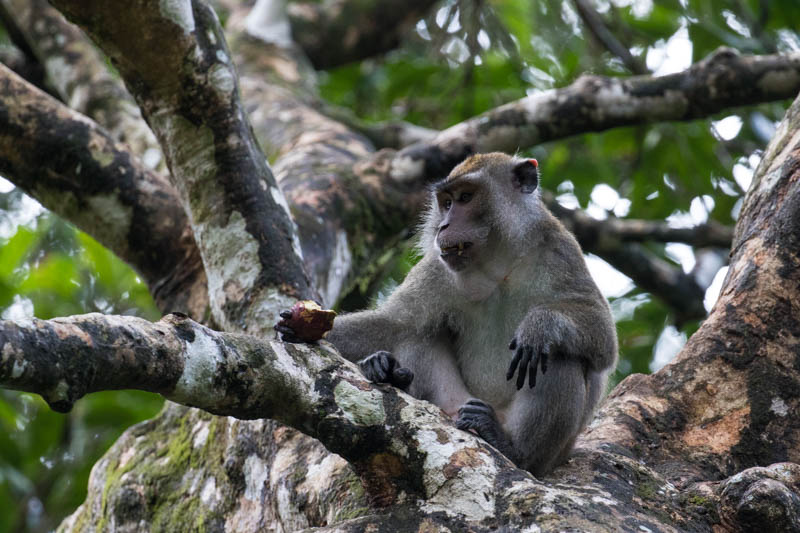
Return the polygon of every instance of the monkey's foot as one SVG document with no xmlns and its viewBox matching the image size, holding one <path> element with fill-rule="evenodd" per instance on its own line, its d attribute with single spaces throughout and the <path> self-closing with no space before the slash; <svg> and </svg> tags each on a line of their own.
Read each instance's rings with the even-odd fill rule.
<svg viewBox="0 0 800 533">
<path fill-rule="evenodd" d="M 456 428 L 463 430 L 474 430 L 478 435 L 500 451 L 505 455 L 513 460 L 513 447 L 503 431 L 496 416 L 495 412 L 492 406 L 478 399 L 473 398 L 467 401 L 459 410 L 456 422 Z"/>
<path fill-rule="evenodd" d="M 414 376 L 413 372 L 409 369 L 401 367 L 398 361 L 388 351 L 378 351 L 358 362 L 364 376 L 369 380 L 376 383 L 388 383 L 396 387 L 404 390 L 412 383 Z"/>
</svg>

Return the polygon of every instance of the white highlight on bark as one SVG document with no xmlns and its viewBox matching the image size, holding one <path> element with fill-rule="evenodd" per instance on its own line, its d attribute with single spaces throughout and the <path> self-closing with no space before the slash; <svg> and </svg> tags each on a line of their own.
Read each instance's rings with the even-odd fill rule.
<svg viewBox="0 0 800 533">
<path fill-rule="evenodd" d="M 220 495 L 217 494 L 216 485 L 216 481 L 214 477 L 209 477 L 206 481 L 201 491 L 200 496 L 201 500 L 204 504 L 212 506 L 220 500 Z"/>
<path fill-rule="evenodd" d="M 299 239 L 297 226 L 294 222 L 289 206 L 281 190 L 276 187 L 270 187 L 270 193 L 274 201 L 284 210 L 292 224 L 293 228 L 292 239 L 292 245 L 295 252 L 300 259 L 303 260 L 303 254 L 301 244 Z"/>
<path fill-rule="evenodd" d="M 15 360 L 12 369 L 11 378 L 14 379 L 21 377 L 29 363 L 25 360 Z"/>
<path fill-rule="evenodd" d="M 208 437 L 209 433 L 209 429 L 208 425 L 204 420 L 199 420 L 193 429 L 195 435 L 192 442 L 195 449 L 202 447 L 205 443 Z"/>
<path fill-rule="evenodd" d="M 209 291 L 215 318 L 221 323 L 225 323 L 223 308 L 228 300 L 239 302 L 253 285 L 260 271 L 260 264 L 258 256 L 258 244 L 254 237 L 246 231 L 246 222 L 239 211 L 235 211 L 230 215 L 227 226 L 204 225 L 199 233 L 208 280 Z"/>
<path fill-rule="evenodd" d="M 616 501 L 611 499 L 598 496 L 593 496 L 592 498 L 592 502 L 594 503 L 598 503 L 603 504 L 609 506 L 615 506 L 619 503 Z"/>
<path fill-rule="evenodd" d="M 159 5 L 160 13 L 166 18 L 178 25 L 187 33 L 191 33 L 195 28 L 195 23 L 192 11 L 191 0 L 160 0 Z"/>
<path fill-rule="evenodd" d="M 269 489 L 274 494 L 274 498 L 277 502 L 275 511 L 278 517 L 275 521 L 281 524 L 286 532 L 303 530 L 310 526 L 306 517 L 298 508 L 297 502 L 293 500 L 293 494 L 307 494 L 290 480 L 291 476 L 295 473 L 298 456 L 295 447 L 291 445 L 283 445 L 278 448 L 274 457 L 271 462 L 269 476 Z M 304 461 L 309 458 L 303 456 Z"/>
<path fill-rule="evenodd" d="M 783 400 L 783 399 L 779 397 L 773 398 L 771 403 L 770 410 L 777 415 L 783 417 L 788 414 L 788 408 L 787 404 Z"/>
<path fill-rule="evenodd" d="M 340 230 L 337 234 L 331 261 L 327 274 L 327 278 L 324 289 L 322 291 L 323 303 L 328 306 L 331 306 L 339 296 L 352 264 L 352 256 L 349 249 L 347 234 L 344 230 Z"/>
<path fill-rule="evenodd" d="M 402 183 L 403 182 L 410 181 L 422 175 L 424 168 L 424 162 L 422 159 L 416 160 L 410 157 L 404 156 L 394 157 L 391 163 L 390 176 L 395 180 Z"/>
<path fill-rule="evenodd" d="M 128 462 L 135 457 L 137 448 L 135 446 L 131 446 L 127 448 L 120 454 L 118 466 L 117 468 L 121 470 L 127 466 Z"/>
<path fill-rule="evenodd" d="M 88 197 L 87 202 L 98 220 L 102 220 L 104 224 L 98 225 L 97 236 L 107 235 L 115 240 L 125 239 L 129 231 L 133 214 L 133 208 L 122 204 L 114 194 L 102 194 Z"/>
<path fill-rule="evenodd" d="M 440 433 L 432 430 L 419 430 L 416 435 L 420 450 L 426 452 L 424 482 L 426 492 L 429 496 L 422 508 L 424 512 L 443 512 L 451 516 L 462 516 L 469 520 L 478 521 L 495 516 L 495 492 L 490 480 L 494 480 L 498 472 L 494 462 L 478 448 L 468 448 L 457 442 L 463 439 L 463 433 L 453 428 L 446 428 L 448 435 L 443 444 L 440 439 Z M 458 452 L 474 454 L 473 458 L 480 463 L 475 466 L 461 466 L 456 477 L 446 478 L 443 469 L 450 464 L 453 456 Z"/>
<path fill-rule="evenodd" d="M 382 395 L 379 391 L 373 390 L 362 390 L 346 381 L 340 381 L 336 386 L 334 390 L 334 395 L 336 404 L 342 408 L 344 416 L 353 423 L 362 426 L 369 426 L 380 425 L 385 422 L 385 413 L 382 400 Z"/>
<path fill-rule="evenodd" d="M 227 65 L 223 63 L 216 63 L 209 71 L 209 80 L 218 91 L 226 98 L 232 97 L 235 89 L 235 78 L 233 73 Z"/>
<path fill-rule="evenodd" d="M 52 393 L 47 394 L 46 397 L 52 400 L 66 400 L 68 397 L 69 386 L 67 382 L 62 378 L 52 390 Z"/>
<path fill-rule="evenodd" d="M 74 67 L 66 61 L 65 57 L 60 55 L 55 55 L 45 59 L 45 67 L 48 74 L 48 79 L 51 80 L 59 94 L 63 97 L 69 97 L 68 81 L 72 79 L 72 74 Z M 74 102 L 70 99 L 67 104 L 74 109 L 82 109 L 74 104 L 78 102 Z"/>
<path fill-rule="evenodd" d="M 309 402 L 315 402 L 319 400 L 319 394 L 313 390 L 313 379 L 309 372 L 314 373 L 314 369 L 301 367 L 296 364 L 294 359 L 287 351 L 284 342 L 273 340 L 269 343 L 276 356 L 275 360 L 272 363 L 276 372 L 293 380 L 298 381 L 302 380 L 307 385 L 303 388 L 308 391 Z M 313 361 L 316 357 L 306 345 L 298 345 L 296 349 L 307 350 L 309 358 Z"/>
<path fill-rule="evenodd" d="M 303 484 L 316 487 L 323 486 L 330 481 L 332 477 L 341 466 L 342 460 L 340 457 L 334 454 L 329 454 L 319 463 L 309 465 L 307 471 Z"/>
<path fill-rule="evenodd" d="M 261 458 L 256 455 L 249 455 L 245 461 L 244 467 L 245 483 L 245 488 L 244 497 L 249 500 L 257 502 L 261 502 L 261 493 L 268 476 L 268 470 L 267 466 Z"/>
<path fill-rule="evenodd" d="M 578 496 L 572 491 L 567 491 L 550 487 L 545 485 L 543 490 L 545 491 L 540 500 L 544 506 L 540 510 L 541 514 L 555 513 L 555 508 L 553 505 L 558 499 L 567 499 L 571 501 L 573 505 L 581 507 L 586 506 L 588 502 L 582 498 Z"/>
<path fill-rule="evenodd" d="M 219 366 L 224 363 L 224 358 L 217 344 L 212 337 L 199 328 L 192 329 L 196 338 L 191 342 L 186 342 L 186 346 L 183 372 L 175 387 L 172 399 L 179 403 L 202 406 L 212 405 L 224 397 L 224 391 L 213 386 L 214 379 L 217 374 Z"/>
<path fill-rule="evenodd" d="M 248 34 L 263 41 L 285 47 L 292 45 L 290 25 L 287 13 L 285 0 L 258 0 L 256 4 L 245 19 L 245 28 Z"/>
</svg>

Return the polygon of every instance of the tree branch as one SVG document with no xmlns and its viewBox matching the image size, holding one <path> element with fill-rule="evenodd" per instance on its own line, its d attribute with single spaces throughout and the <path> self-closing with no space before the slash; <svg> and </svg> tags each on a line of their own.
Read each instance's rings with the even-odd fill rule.
<svg viewBox="0 0 800 533">
<path fill-rule="evenodd" d="M 595 219 L 579 209 L 572 209 L 562 206 L 549 191 L 542 191 L 542 198 L 547 207 L 577 236 L 583 246 L 593 249 L 597 247 L 598 243 L 619 241 L 630 242 L 654 241 L 659 242 L 681 242 L 697 247 L 713 247 L 730 248 L 734 229 L 711 220 L 706 223 L 687 228 L 673 228 L 668 223 L 654 220 L 632 219 L 610 217 L 603 220 Z"/>
<path fill-rule="evenodd" d="M 658 121 L 689 120 L 707 117 L 728 108 L 791 98 L 800 92 L 800 53 L 758 56 L 741 56 L 732 49 L 722 48 L 685 71 L 665 76 L 636 76 L 628 78 L 612 78 L 597 76 L 583 76 L 568 87 L 541 92 L 496 108 L 441 132 L 432 142 L 409 147 L 396 154 L 398 161 L 392 165 L 392 178 L 407 183 L 417 181 L 421 183 L 442 177 L 469 154 L 478 152 L 501 151 L 511 152 L 580 133 L 603 131 L 611 128 Z"/>
<path fill-rule="evenodd" d="M 634 74 L 645 74 L 649 71 L 641 62 L 630 53 L 629 49 L 620 42 L 608 28 L 600 15 L 588 0 L 572 0 L 581 19 L 584 23 L 593 37 L 610 52 L 621 60 L 626 67 Z"/>
<path fill-rule="evenodd" d="M 246 335 L 218 333 L 179 315 L 169 315 L 154 324 L 140 318 L 91 314 L 48 320 L 0 321 L 0 387 L 40 393 L 55 410 L 67 411 L 78 398 L 92 391 L 132 387 L 157 392 L 179 403 L 242 419 L 271 417 L 320 440 L 330 450 L 344 457 L 359 475 L 374 507 L 387 507 L 398 525 L 433 524 L 459 530 L 506 527 L 518 531 L 547 519 L 557 530 L 581 520 L 592 523 L 599 519 L 612 530 L 626 530 L 625 523 L 648 523 L 651 513 L 667 513 L 678 529 L 691 524 L 695 515 L 684 508 L 675 490 L 656 472 L 624 456 L 603 452 L 579 453 L 570 466 L 571 479 L 552 486 L 535 480 L 529 473 L 518 470 L 504 456 L 472 434 L 455 429 L 451 420 L 437 407 L 404 394 L 390 386 L 369 384 L 354 365 L 344 360 L 324 342 L 318 347 L 269 341 Z M 635 489 L 632 479 L 664 489 L 648 498 L 648 510 L 644 512 L 629 504 Z M 128 476 L 118 476 L 104 489 L 116 495 L 145 493 L 137 490 L 137 477 L 127 468 Z M 341 525 L 358 530 L 373 522 L 369 515 Z M 186 437 L 196 449 L 207 437 L 200 434 Z M 165 455 L 162 442 L 152 452 L 157 458 Z M 132 498 L 135 508 L 147 507 L 148 502 Z M 104 469 L 94 471 L 92 484 Z M 608 513 L 609 508 L 625 509 L 619 513 Z M 561 512 L 554 515 L 552 505 L 557 505 Z M 259 452 L 250 450 L 249 461 Z"/>
<path fill-rule="evenodd" d="M 117 66 L 164 149 L 170 171 L 190 220 L 208 276 L 212 316 L 224 329 L 235 330 L 247 324 L 266 332 L 275 323 L 279 309 L 289 307 L 298 298 L 315 297 L 315 291 L 303 269 L 299 241 L 283 196 L 253 134 L 239 99 L 238 83 L 223 34 L 213 10 L 200 1 L 182 2 L 173 9 L 163 9 L 158 1 L 147 1 L 120 17 L 118 6 L 101 1 L 58 0 L 55 5 L 89 34 Z"/>
<path fill-rule="evenodd" d="M 205 273 L 185 215 L 177 200 L 177 192 L 155 173 L 144 168 L 128 151 L 95 123 L 30 85 L 4 66 L 0 64 L 0 107 L 8 111 L 0 114 L 0 172 L 46 207 L 90 234 L 137 270 L 148 285 L 159 308 L 165 310 L 184 310 L 194 316 L 202 317 L 208 304 Z"/>
<path fill-rule="evenodd" d="M 797 364 L 797 334 L 800 330 L 800 307 L 796 294 L 800 283 L 800 146 L 796 137 L 800 124 L 800 99 L 796 99 L 765 152 L 743 204 L 731 252 L 731 263 L 717 302 L 705 322 L 671 363 L 651 376 L 630 376 L 618 386 L 599 414 L 600 420 L 583 439 L 585 445 L 599 449 L 616 449 L 668 473 L 679 486 L 687 486 L 700 479 L 719 480 L 747 468 L 800 459 L 800 442 L 797 438 L 797 421 L 789 415 L 800 407 L 800 370 Z M 678 470 L 672 469 L 677 457 L 685 464 Z"/>
<path fill-rule="evenodd" d="M 320 440 L 327 448 L 351 462 L 373 492 L 373 498 L 387 504 L 397 496 L 398 487 L 412 497 L 435 500 L 471 479 L 468 475 L 448 479 L 437 476 L 443 465 L 424 459 L 439 454 L 446 463 L 466 455 L 481 466 L 472 490 L 490 493 L 500 469 L 514 469 L 508 460 L 475 436 L 456 430 L 449 418 L 437 407 L 406 395 L 391 387 L 369 384 L 355 365 L 343 359 L 325 343 L 316 348 L 260 339 L 253 336 L 215 332 L 181 315 L 168 315 L 155 324 L 136 317 L 89 314 L 43 321 L 0 322 L 0 383 L 1 387 L 39 393 L 55 411 L 67 412 L 80 397 L 90 392 L 134 387 L 163 395 L 168 399 L 212 413 L 245 419 L 272 418 Z M 511 477 L 531 483 L 531 475 L 519 471 Z M 392 442 L 402 442 L 404 447 L 395 449 Z"/>
<path fill-rule="evenodd" d="M 417 205 L 421 205 L 419 193 L 392 182 L 382 182 L 377 178 L 385 173 L 388 156 L 372 158 L 373 148 L 367 139 L 320 113 L 314 106 L 317 98 L 311 87 L 315 74 L 292 47 L 281 47 L 249 36 L 242 25 L 229 20 L 228 31 L 239 70 L 243 96 L 253 121 L 253 128 L 265 152 L 276 159 L 274 167 L 277 178 L 288 200 L 300 234 L 305 263 L 326 304 L 333 305 L 341 293 L 356 282 L 386 250 L 373 243 L 396 243 L 397 236 L 412 219 Z"/>
<path fill-rule="evenodd" d="M 164 166 L 160 148 L 152 132 L 144 121 L 136 104 L 120 81 L 109 72 L 106 60 L 79 29 L 65 20 L 62 15 L 45 0 L 1 0 L 7 5 L 23 39 L 46 70 L 48 80 L 55 88 L 62 101 L 74 109 L 88 116 L 106 128 L 115 139 L 129 145 L 133 153 L 137 154 L 152 167 L 163 170 Z"/>
<path fill-rule="evenodd" d="M 698 246 L 714 246 L 729 247 L 733 230 L 714 223 L 693 228 L 670 228 L 666 223 L 644 220 L 610 218 L 605 220 L 596 220 L 582 211 L 562 207 L 548 191 L 543 194 L 543 199 L 550 209 L 575 236 L 584 252 L 596 254 L 632 279 L 636 285 L 658 297 L 675 311 L 677 324 L 705 317 L 706 311 L 703 303 L 705 291 L 692 276 L 686 274 L 680 269 L 657 257 L 637 242 L 652 240 L 663 242 L 685 242 Z"/>
<path fill-rule="evenodd" d="M 435 130 L 416 125 L 405 121 L 391 121 L 372 123 L 361 119 L 348 109 L 326 104 L 320 102 L 318 107 L 320 112 L 329 117 L 342 123 L 353 130 L 360 133 L 370 140 L 378 148 L 386 148 L 401 149 L 414 144 L 432 141 L 439 132 Z"/>
</svg>

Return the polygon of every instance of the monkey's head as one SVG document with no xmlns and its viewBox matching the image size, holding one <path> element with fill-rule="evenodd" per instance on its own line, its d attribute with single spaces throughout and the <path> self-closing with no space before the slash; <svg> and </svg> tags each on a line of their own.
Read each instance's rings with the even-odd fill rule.
<svg viewBox="0 0 800 533">
<path fill-rule="evenodd" d="M 459 272 L 471 266 L 490 261 L 494 253 L 504 253 L 502 246 L 511 243 L 519 243 L 537 210 L 541 208 L 534 192 L 538 186 L 538 162 L 534 159 L 515 158 L 502 153 L 490 153 L 473 155 L 452 170 L 449 176 L 433 186 L 431 203 L 427 216 L 421 245 L 429 252 L 435 245 L 441 259 L 451 270 Z"/>
</svg>

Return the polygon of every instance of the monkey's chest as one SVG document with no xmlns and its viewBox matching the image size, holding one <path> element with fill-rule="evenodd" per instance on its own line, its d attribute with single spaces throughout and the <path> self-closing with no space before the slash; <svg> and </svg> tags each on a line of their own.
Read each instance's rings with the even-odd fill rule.
<svg viewBox="0 0 800 533">
<path fill-rule="evenodd" d="M 490 403 L 497 409 L 502 409 L 510 403 L 516 391 L 513 381 L 506 381 L 506 374 L 512 354 L 508 347 L 511 340 L 522 317 L 519 313 L 500 313 L 492 316 L 490 307 L 487 313 L 481 313 L 481 319 L 472 321 L 461 330 L 456 343 L 457 359 L 462 378 L 470 394 Z"/>
</svg>

